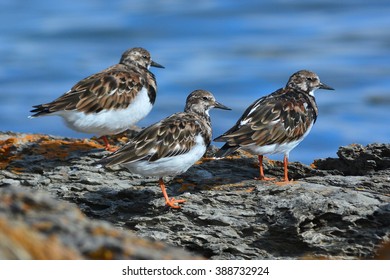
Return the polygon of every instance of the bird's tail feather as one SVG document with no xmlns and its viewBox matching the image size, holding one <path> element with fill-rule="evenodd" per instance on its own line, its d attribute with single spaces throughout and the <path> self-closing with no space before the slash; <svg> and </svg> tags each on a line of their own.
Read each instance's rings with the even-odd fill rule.
<svg viewBox="0 0 390 280">
<path fill-rule="evenodd" d="M 30 111 L 30 112 L 35 114 L 30 115 L 29 118 L 32 118 L 41 116 L 45 115 L 50 114 L 50 112 L 49 108 L 45 107 L 41 105 L 37 105 L 33 106 L 34 109 Z"/>
<path fill-rule="evenodd" d="M 225 157 L 229 155 L 235 151 L 240 147 L 238 146 L 232 146 L 227 143 L 226 143 L 220 148 L 221 149 L 217 151 L 215 155 L 216 158 L 221 158 Z"/>
</svg>

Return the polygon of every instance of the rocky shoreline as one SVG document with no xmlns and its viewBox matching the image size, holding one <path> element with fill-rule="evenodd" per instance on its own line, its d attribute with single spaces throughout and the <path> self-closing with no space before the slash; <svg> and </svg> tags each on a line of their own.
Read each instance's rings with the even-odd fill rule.
<svg viewBox="0 0 390 280">
<path fill-rule="evenodd" d="M 252 180 L 258 173 L 256 157 L 241 152 L 225 159 L 217 160 L 212 158 L 215 147 L 211 148 L 202 160 L 181 176 L 171 179 L 167 186 L 169 195 L 188 200 L 180 210 L 169 209 L 165 205 L 156 178 L 146 178 L 131 174 L 119 167 L 108 170 L 96 167 L 94 163 L 108 153 L 94 140 L 86 140 L 6 132 L 0 132 L 0 241 L 0 259 L 187 259 L 196 258 L 219 259 L 371 259 L 375 258 L 390 259 L 390 144 L 351 145 L 338 149 L 338 158 L 318 159 L 309 166 L 293 161 L 290 166 L 290 174 L 294 182 L 281 186 L 274 183 Z M 283 173 L 281 162 L 268 160 L 265 165 L 267 175 L 281 177 Z M 118 145 L 123 144 L 132 135 L 128 133 L 112 139 Z"/>
</svg>

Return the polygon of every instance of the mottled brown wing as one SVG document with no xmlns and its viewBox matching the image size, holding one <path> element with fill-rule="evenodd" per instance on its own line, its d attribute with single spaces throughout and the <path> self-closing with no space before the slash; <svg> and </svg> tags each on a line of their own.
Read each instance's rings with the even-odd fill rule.
<svg viewBox="0 0 390 280">
<path fill-rule="evenodd" d="M 303 94 L 292 93 L 288 91 L 280 90 L 274 94 L 262 98 L 253 103 L 244 113 L 235 126 L 215 140 L 216 141 L 226 141 L 229 145 L 234 146 L 238 145 L 242 146 L 251 144 L 255 144 L 261 146 L 277 143 L 284 143 L 296 140 L 303 136 L 312 123 L 317 119 L 317 108 L 313 97 Z"/>
<path fill-rule="evenodd" d="M 86 113 L 97 113 L 105 109 L 116 109 L 127 108 L 128 106 L 146 83 L 144 77 L 137 70 L 118 64 L 96 74 L 90 76 L 80 81 L 75 85 L 66 93 L 52 102 L 36 106 L 36 110 L 46 114 L 64 110 L 76 110 Z"/>
<path fill-rule="evenodd" d="M 123 147 L 114 153 L 102 160 L 102 163 L 107 166 L 111 166 L 117 164 L 132 162 L 140 160 L 156 161 L 157 160 L 166 157 L 170 157 L 183 154 L 187 152 L 195 146 L 195 137 L 202 132 L 202 123 L 195 115 L 184 113 L 177 113 L 155 124 L 144 129 Z M 209 141 L 205 144 L 208 145 Z"/>
</svg>

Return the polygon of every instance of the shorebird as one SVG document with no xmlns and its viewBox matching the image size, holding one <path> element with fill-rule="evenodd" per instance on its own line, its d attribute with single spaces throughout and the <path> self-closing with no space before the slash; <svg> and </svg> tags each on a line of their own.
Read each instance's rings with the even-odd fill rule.
<svg viewBox="0 0 390 280">
<path fill-rule="evenodd" d="M 34 106 L 30 118 L 42 116 L 55 115 L 61 116 L 64 120 L 67 126 L 74 130 L 85 133 L 92 134 L 102 138 L 105 144 L 106 149 L 110 151 L 110 146 L 106 136 L 120 133 L 129 128 L 149 114 L 155 102 L 157 89 L 157 83 L 154 75 L 148 70 L 150 66 L 164 68 L 163 66 L 153 61 L 148 51 L 142 48 L 137 47 L 126 50 L 118 63 L 102 71 L 85 78 L 78 82 L 67 92 L 52 102 Z"/>
<path fill-rule="evenodd" d="M 203 156 L 211 141 L 212 131 L 209 110 L 215 108 L 231 110 L 217 101 L 210 92 L 203 90 L 194 90 L 187 98 L 184 112 L 176 113 L 142 130 L 132 139 L 117 151 L 97 162 L 107 167 L 119 164 L 126 168 L 131 172 L 145 176 L 155 176 L 159 178 L 159 185 L 162 191 L 166 204 L 172 208 L 181 208 L 178 204 L 186 202 L 183 200 L 169 199 L 163 179 L 164 176 L 175 176 L 185 172 L 197 161 Z"/>
<path fill-rule="evenodd" d="M 214 140 L 218 142 L 226 142 L 216 154 L 216 157 L 225 157 L 240 148 L 253 154 L 258 155 L 260 176 L 255 179 L 264 180 L 274 180 L 264 176 L 263 165 L 263 155 L 280 153 L 284 154 L 284 181 L 288 183 L 288 160 L 290 151 L 296 147 L 309 133 L 318 116 L 318 110 L 314 94 L 317 89 L 333 90 L 334 89 L 321 82 L 317 74 L 306 70 L 302 70 L 293 74 L 289 79 L 285 87 L 277 90 L 272 93 L 257 100 L 247 108 L 241 117 L 232 128 Z"/>
</svg>

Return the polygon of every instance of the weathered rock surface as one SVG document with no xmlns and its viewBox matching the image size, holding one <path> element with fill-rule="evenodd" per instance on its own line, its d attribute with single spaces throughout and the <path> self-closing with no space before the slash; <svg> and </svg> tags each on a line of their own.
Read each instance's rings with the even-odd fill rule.
<svg viewBox="0 0 390 280">
<path fill-rule="evenodd" d="M 61 200 L 66 200 L 75 204 L 93 221 L 83 217 L 85 225 L 99 223 L 112 230 L 112 223 L 121 236 L 128 235 L 164 242 L 166 251 L 154 257 L 190 258 L 190 254 L 178 253 L 169 246 L 182 247 L 193 254 L 213 259 L 274 259 L 317 258 L 321 257 L 348 259 L 361 258 L 368 259 L 376 257 L 387 258 L 388 245 L 378 249 L 390 236 L 390 144 L 353 145 L 339 148 L 338 158 L 317 160 L 310 167 L 296 162 L 290 164 L 290 176 L 295 181 L 283 186 L 270 182 L 260 182 L 253 179 L 258 173 L 256 157 L 241 153 L 220 161 L 209 158 L 214 152 L 211 148 L 203 160 L 182 175 L 168 181 L 168 195 L 188 200 L 179 211 L 166 208 L 156 178 L 146 178 L 131 174 L 119 167 L 109 170 L 95 167 L 94 163 L 106 154 L 96 142 L 90 140 L 66 139 L 42 135 L 30 135 L 3 133 L 0 138 L 0 197 L 5 192 L 25 193 L 27 189 L 42 190 Z M 67 227 L 58 226 L 50 233 L 58 238 L 58 246 L 69 247 L 75 257 L 91 258 L 91 253 L 79 248 L 83 243 L 74 229 L 83 228 L 77 220 L 68 218 Z M 11 221 L 17 216 L 21 223 L 31 226 L 27 213 L 14 213 L 11 206 L 0 207 Z M 267 161 L 265 173 L 281 178 L 283 170 L 281 162 Z M 56 203 L 51 203 L 52 211 L 57 211 L 59 221 L 62 212 L 64 219 L 77 210 L 71 207 L 67 216 L 64 204 L 57 202 L 61 210 L 56 210 Z M 127 255 L 116 250 L 113 258 L 153 258 L 149 255 Z M 129 242 L 119 238 L 113 243 L 118 244 Z M 44 210 L 35 215 L 45 215 Z M 123 136 L 118 143 L 126 141 Z M 32 200 L 35 194 L 28 194 Z M 84 229 L 85 237 L 89 231 Z"/>
<path fill-rule="evenodd" d="M 104 221 L 93 221 L 87 218 L 76 206 L 66 202 L 57 200 L 42 192 L 30 190 L 15 186 L 4 187 L 0 188 L 0 259 L 173 259 L 194 259 L 192 255 L 184 251 L 159 242 L 147 241 L 134 235 L 130 232 L 121 230 Z"/>
</svg>

